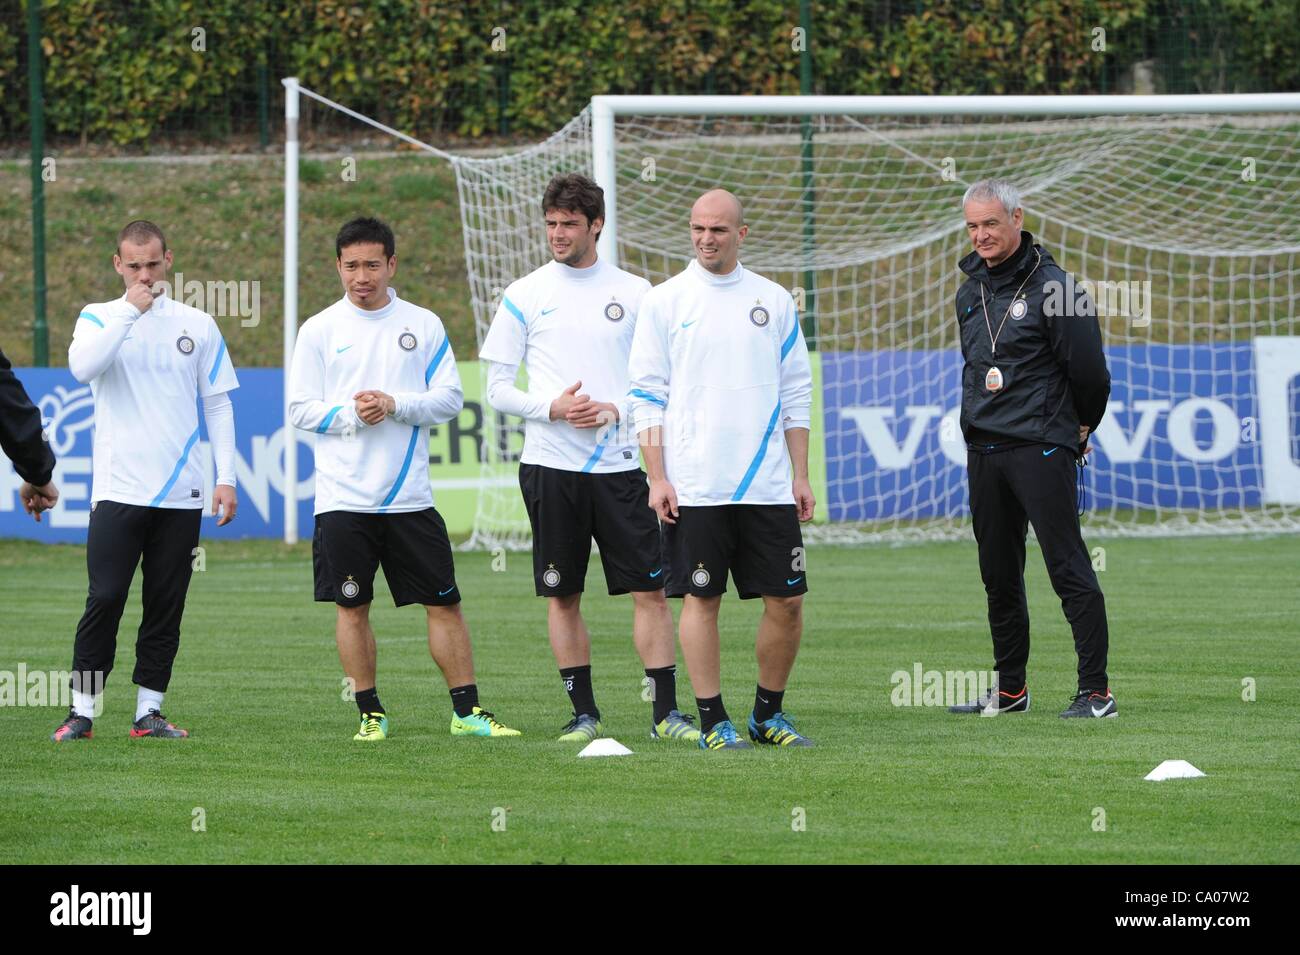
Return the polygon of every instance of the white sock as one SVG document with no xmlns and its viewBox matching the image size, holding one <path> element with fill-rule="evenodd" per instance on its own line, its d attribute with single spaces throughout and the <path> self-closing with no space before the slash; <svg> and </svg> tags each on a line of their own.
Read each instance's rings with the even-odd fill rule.
<svg viewBox="0 0 1300 955">
<path fill-rule="evenodd" d="M 141 686 L 138 690 L 137 703 L 135 719 L 137 721 L 144 717 L 151 710 L 161 710 L 164 697 L 164 693 L 151 690 Z"/>
<path fill-rule="evenodd" d="M 100 713 L 101 698 L 94 694 L 74 690 L 72 694 L 72 709 L 75 714 L 92 720 Z"/>
</svg>

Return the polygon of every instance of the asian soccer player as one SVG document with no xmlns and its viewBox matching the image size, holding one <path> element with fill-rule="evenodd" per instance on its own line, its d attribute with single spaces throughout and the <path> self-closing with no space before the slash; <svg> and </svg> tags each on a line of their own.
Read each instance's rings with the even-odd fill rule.
<svg viewBox="0 0 1300 955">
<path fill-rule="evenodd" d="M 451 548 L 444 521 L 434 507 L 427 464 L 430 427 L 457 417 L 464 399 L 452 349 L 440 319 L 434 313 L 401 299 L 389 285 L 397 266 L 394 235 L 387 225 L 373 218 L 357 218 L 344 225 L 336 237 L 336 265 L 345 293 L 342 299 L 306 321 L 299 331 L 290 376 L 290 419 L 295 427 L 315 434 L 316 493 L 313 556 L 316 601 L 336 603 L 336 640 L 345 675 L 351 680 L 361 723 L 354 740 L 375 741 L 388 737 L 390 725 L 376 687 L 376 642 L 368 619 L 375 574 L 380 564 L 396 605 L 422 604 L 426 610 L 429 650 L 446 681 L 452 699 L 451 736 L 520 736 L 479 705 L 468 629 L 462 616 Z"/>
<path fill-rule="evenodd" d="M 763 597 L 764 611 L 757 631 L 758 684 L 747 733 L 756 744 L 810 746 L 783 710 L 783 697 L 802 636 L 802 604 L 807 585 L 800 521 L 812 520 L 815 502 L 807 473 L 812 394 L 810 362 L 792 296 L 781 286 L 742 267 L 738 252 L 748 231 L 738 199 L 721 188 L 702 194 L 691 210 L 690 226 L 696 257 L 686 269 L 645 295 L 630 357 L 631 410 L 650 476 L 649 502 L 664 523 L 669 597 L 684 597 L 679 634 L 701 718 L 701 748 L 713 750 L 749 748 L 731 722 L 721 697 L 718 615 L 729 571 L 741 599 Z"/>
<path fill-rule="evenodd" d="M 113 263 L 127 290 L 120 299 L 86 305 L 78 317 L 69 349 L 69 369 L 78 381 L 90 384 L 95 404 L 92 498 L 87 538 L 88 598 L 75 638 L 73 665 L 73 706 L 51 738 L 60 742 L 92 737 L 103 684 L 113 666 L 118 628 L 137 563 L 143 567 L 143 616 L 136 643 L 137 704 L 130 737 L 183 738 L 189 735 L 162 716 L 161 709 L 179 647 L 180 628 L 204 506 L 204 474 L 194 451 L 200 436 L 196 401 L 201 397 L 216 469 L 211 513 L 220 513 L 219 528 L 236 517 L 234 415 L 228 393 L 239 386 L 222 334 L 211 316 L 168 295 L 163 283 L 174 259 L 159 226 L 140 219 L 121 229 Z"/>
<path fill-rule="evenodd" d="M 663 593 L 664 569 L 658 520 L 647 504 L 647 486 L 632 432 L 627 427 L 628 358 L 640 303 L 650 284 L 598 258 L 596 244 L 605 220 L 601 187 L 582 175 L 557 175 L 548 185 L 541 203 L 552 261 L 508 286 L 479 355 L 489 362 L 488 401 L 495 408 L 526 420 L 519 479 L 532 530 L 535 593 L 547 599 L 549 641 L 574 713 L 559 739 L 583 743 L 603 734 L 593 690 L 590 635 L 580 609 L 593 536 L 598 544 L 609 594 L 633 594 L 633 638 L 653 693 L 651 737 L 697 741 L 700 734 L 691 717 L 677 710 L 673 621 Z M 528 392 L 514 386 L 520 363 L 527 365 Z"/>
</svg>

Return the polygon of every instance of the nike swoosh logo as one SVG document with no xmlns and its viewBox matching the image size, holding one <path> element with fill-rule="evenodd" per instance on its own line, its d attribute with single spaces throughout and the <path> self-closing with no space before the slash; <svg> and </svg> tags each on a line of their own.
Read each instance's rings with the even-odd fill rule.
<svg viewBox="0 0 1300 955">
<path fill-rule="evenodd" d="M 690 321 L 686 321 L 682 322 L 681 327 L 686 328 L 696 323 L 697 320 L 692 320 Z"/>
<path fill-rule="evenodd" d="M 1054 447 L 1052 449 L 1042 452 L 1044 457 L 1050 456 L 1058 448 Z"/>
<path fill-rule="evenodd" d="M 335 353 L 341 353 L 346 351 L 355 346 L 349 345 L 342 348 L 337 348 Z"/>
<path fill-rule="evenodd" d="M 454 585 L 446 590 L 439 592 L 438 596 L 441 597 L 449 594 L 456 589 Z"/>
<path fill-rule="evenodd" d="M 794 586 L 802 580 L 802 575 L 793 579 L 787 579 L 787 586 Z"/>
<path fill-rule="evenodd" d="M 650 573 L 649 576 L 654 579 L 662 573 L 662 567 L 660 569 Z"/>
<path fill-rule="evenodd" d="M 1114 705 L 1114 701 L 1112 698 L 1104 707 L 1099 710 L 1095 707 L 1091 708 L 1093 717 L 1103 717 L 1109 712 Z"/>
<path fill-rule="evenodd" d="M 540 314 L 544 316 L 556 310 L 558 306 L 547 309 L 542 310 Z"/>
</svg>

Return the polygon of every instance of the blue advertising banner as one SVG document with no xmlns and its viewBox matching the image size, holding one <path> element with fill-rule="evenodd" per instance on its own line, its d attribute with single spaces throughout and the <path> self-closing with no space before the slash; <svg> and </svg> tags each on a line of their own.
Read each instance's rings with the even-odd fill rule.
<svg viewBox="0 0 1300 955">
<path fill-rule="evenodd" d="M 1233 509 L 1271 503 L 1300 505 L 1300 337 L 1260 337 L 1243 344 L 1117 346 L 1106 349 L 1113 385 L 1108 412 L 1094 438 L 1087 494 L 1090 508 Z M 958 427 L 961 357 L 957 351 L 821 352 L 827 504 L 831 521 L 900 520 L 963 516 L 967 511 L 966 450 Z M 21 483 L 8 461 L 0 461 L 0 537 L 23 537 L 55 542 L 84 542 L 90 502 L 93 405 L 89 387 L 78 384 L 66 369 L 26 369 L 17 372 L 42 414 L 58 463 L 55 474 L 62 501 L 39 525 L 23 512 L 17 492 Z M 237 425 L 237 478 L 240 508 L 236 523 L 218 532 L 205 510 L 205 535 L 278 538 L 283 535 L 284 448 L 281 369 L 241 369 L 239 389 L 232 393 Z M 480 476 L 474 449 L 488 438 L 481 401 L 470 393 L 461 420 L 433 434 L 430 461 L 439 508 L 458 520 L 453 532 L 469 530 Z M 310 435 L 299 435 L 299 535 L 310 537 L 314 482 Z M 195 451 L 206 470 L 205 500 L 209 500 L 214 475 L 205 431 Z M 467 385 L 478 379 L 467 367 L 461 371 Z"/>
<path fill-rule="evenodd" d="M 1097 509 L 1162 507 L 1214 510 L 1300 501 L 1300 338 L 1277 337 L 1232 344 L 1116 346 L 1106 349 L 1113 385 L 1107 413 L 1094 438 L 1088 478 L 1089 506 Z M 967 512 L 966 449 L 959 430 L 961 355 L 955 351 L 823 353 L 824 413 L 829 507 L 832 522 L 957 517 Z"/>
<path fill-rule="evenodd" d="M 21 537 L 53 542 L 84 542 L 90 507 L 93 404 L 90 388 L 77 382 L 66 368 L 15 369 L 32 400 L 40 409 L 57 463 L 53 478 L 62 496 L 57 507 L 43 515 L 39 525 L 23 511 L 18 492 L 21 482 L 8 461 L 0 461 L 0 537 Z M 215 474 L 205 425 L 201 423 L 200 442 L 193 450 L 205 472 L 203 535 L 225 537 L 279 537 L 283 536 L 284 498 L 283 370 L 245 368 L 238 371 L 240 387 L 231 393 L 237 436 L 236 479 L 239 507 L 235 522 L 217 531 L 215 518 L 208 513 Z M 312 530 L 313 458 L 310 444 L 297 444 L 299 477 L 299 533 L 309 538 Z"/>
<path fill-rule="evenodd" d="M 84 542 L 90 507 L 93 404 L 90 388 L 77 382 L 66 369 L 15 369 L 31 398 L 40 408 L 57 463 L 54 480 L 61 493 L 61 502 L 38 523 L 22 511 L 18 493 L 21 482 L 9 462 L 0 457 L 0 537 L 20 537 L 52 542 Z M 231 393 L 236 423 L 236 482 L 240 508 L 235 522 L 219 530 L 206 510 L 203 534 L 219 538 L 257 537 L 282 538 L 284 519 L 284 437 L 282 415 L 283 370 L 277 368 L 239 368 L 240 387 Z M 484 479 L 481 462 L 488 444 L 517 451 L 522 443 L 521 427 L 487 409 L 481 396 L 483 378 L 477 361 L 457 362 L 465 392 L 465 406 L 457 420 L 431 428 L 427 459 L 436 505 L 453 537 L 471 532 Z M 313 433 L 297 432 L 299 537 L 310 540 L 313 528 L 314 478 Z M 205 469 L 205 498 L 209 503 L 214 476 L 205 427 L 201 424 L 200 442 L 193 451 Z M 517 480 L 512 472 L 505 480 L 517 501 Z"/>
</svg>

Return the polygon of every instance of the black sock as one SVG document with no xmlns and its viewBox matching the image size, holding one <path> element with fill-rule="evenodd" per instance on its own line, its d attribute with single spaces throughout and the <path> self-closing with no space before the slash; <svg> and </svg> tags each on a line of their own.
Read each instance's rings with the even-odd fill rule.
<svg viewBox="0 0 1300 955">
<path fill-rule="evenodd" d="M 385 713 L 384 708 L 380 702 L 377 692 L 377 688 L 372 688 L 365 690 L 357 691 L 355 695 L 355 701 L 361 713 L 377 713 L 381 714 Z"/>
<path fill-rule="evenodd" d="M 561 668 L 559 672 L 571 701 L 575 715 L 589 714 L 599 721 L 600 715 L 595 703 L 591 675 L 591 665 Z"/>
<path fill-rule="evenodd" d="M 722 702 L 721 694 L 710 698 L 695 698 L 699 710 L 702 732 L 707 733 L 718 723 L 729 720 L 729 717 Z"/>
<path fill-rule="evenodd" d="M 670 711 L 677 709 L 675 677 L 675 664 L 665 667 L 645 669 L 645 674 L 651 681 L 653 712 L 653 722 L 657 724 L 666 718 Z"/>
<path fill-rule="evenodd" d="M 784 691 L 774 691 L 765 689 L 761 685 L 757 685 L 754 709 L 754 719 L 758 722 L 762 722 L 770 718 L 781 710 Z"/>
<path fill-rule="evenodd" d="M 464 718 L 472 715 L 474 707 L 478 705 L 478 693 L 476 684 L 469 684 L 451 688 L 450 694 L 456 716 Z"/>
</svg>

